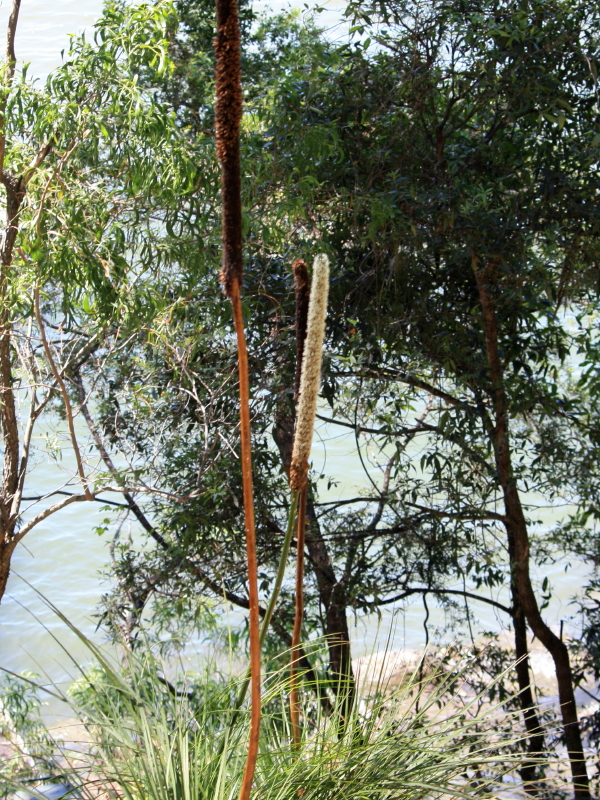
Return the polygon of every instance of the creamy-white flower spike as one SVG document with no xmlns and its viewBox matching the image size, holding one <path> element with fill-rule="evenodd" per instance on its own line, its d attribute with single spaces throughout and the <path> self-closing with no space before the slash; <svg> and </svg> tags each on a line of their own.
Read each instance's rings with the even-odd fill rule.
<svg viewBox="0 0 600 800">
<path fill-rule="evenodd" d="M 302 364 L 302 370 L 295 433 L 290 472 L 290 486 L 293 491 L 301 491 L 306 484 L 308 469 L 308 461 L 311 449 L 320 383 L 322 358 L 329 285 L 329 258 L 324 254 L 319 254 L 314 261 L 308 314 L 307 329 Z"/>
</svg>

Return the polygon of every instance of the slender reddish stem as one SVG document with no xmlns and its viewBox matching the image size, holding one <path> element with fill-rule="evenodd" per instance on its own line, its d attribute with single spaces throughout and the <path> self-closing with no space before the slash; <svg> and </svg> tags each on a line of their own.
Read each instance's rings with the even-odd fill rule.
<svg viewBox="0 0 600 800">
<path fill-rule="evenodd" d="M 304 571 L 304 556 L 306 513 L 307 490 L 306 485 L 300 495 L 298 511 L 297 548 L 295 594 L 295 614 L 292 638 L 290 674 L 290 711 L 293 747 L 299 750 L 301 737 L 300 726 L 300 708 L 298 690 L 298 663 L 301 656 L 300 644 L 304 609 L 304 595 L 303 591 Z"/>
<path fill-rule="evenodd" d="M 249 742 L 247 758 L 239 799 L 246 800 L 250 797 L 258 750 L 261 712 L 260 638 L 256 545 L 253 494 L 250 428 L 248 361 L 241 302 L 239 280 L 235 276 L 231 283 L 230 296 L 237 340 L 240 407 L 240 428 L 243 495 L 248 569 L 250 660 L 251 680 L 251 716 Z"/>
</svg>

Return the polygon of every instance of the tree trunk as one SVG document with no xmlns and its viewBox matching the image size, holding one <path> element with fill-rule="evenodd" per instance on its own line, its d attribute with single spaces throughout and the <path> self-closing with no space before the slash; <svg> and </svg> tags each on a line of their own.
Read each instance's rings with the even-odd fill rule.
<svg viewBox="0 0 600 800">
<path fill-rule="evenodd" d="M 14 547 L 9 537 L 3 536 L 0 542 L 0 604 L 5 592 L 10 572 L 11 558 Z"/>
<path fill-rule="evenodd" d="M 21 473 L 28 464 L 20 464 L 20 442 L 12 375 L 12 332 L 11 309 L 7 304 L 7 287 L 12 266 L 13 252 L 18 231 L 20 209 L 26 194 L 27 183 L 53 147 L 50 142 L 40 149 L 30 167 L 20 175 L 14 175 L 5 168 L 6 143 L 5 128 L 7 102 L 14 80 L 16 61 L 14 45 L 21 0 L 13 0 L 7 27 L 6 48 L 0 102 L 0 181 L 6 190 L 5 211 L 5 223 L 0 235 L 0 430 L 2 437 L 4 462 L 0 495 L 0 602 L 4 594 L 10 570 L 10 561 L 15 545 L 15 532 L 19 511 Z"/>
<path fill-rule="evenodd" d="M 499 353 L 497 321 L 493 301 L 489 293 L 488 278 L 489 268 L 480 270 L 478 262 L 474 258 L 473 265 L 481 303 L 488 365 L 491 379 L 491 392 L 494 415 L 494 425 L 490 431 L 495 457 L 498 479 L 502 490 L 507 520 L 506 524 L 511 562 L 512 579 L 521 608 L 531 629 L 553 658 L 557 680 L 565 740 L 569 755 L 575 798 L 579 800 L 590 800 L 589 783 L 577 713 L 569 655 L 567 647 L 545 622 L 541 616 L 531 581 L 529 570 L 529 545 L 528 530 L 517 486 L 514 477 L 511 458 L 508 421 L 508 405 L 503 382 L 503 370 Z"/>
<path fill-rule="evenodd" d="M 24 194 L 20 181 L 2 171 L 1 178 L 6 188 L 6 221 L 0 237 L 0 422 L 3 445 L 3 459 L 2 484 L 0 491 L 0 603 L 4 594 L 10 571 L 10 561 L 14 547 L 14 536 L 17 517 L 13 512 L 13 500 L 18 489 L 20 468 L 19 459 L 19 434 L 13 386 L 11 346 L 12 329 L 10 319 L 10 310 L 6 304 L 8 274 L 12 264 L 12 256 L 18 228 L 18 213 Z"/>
<path fill-rule="evenodd" d="M 545 747 L 544 736 L 536 709 L 531 688 L 531 677 L 528 658 L 527 629 L 525 617 L 514 590 L 513 593 L 515 653 L 518 660 L 516 667 L 517 679 L 519 687 L 519 700 L 528 736 L 527 751 L 533 760 L 524 762 L 521 767 L 520 772 L 524 785 L 525 791 L 532 796 L 539 796 L 540 762 L 544 755 Z"/>
</svg>

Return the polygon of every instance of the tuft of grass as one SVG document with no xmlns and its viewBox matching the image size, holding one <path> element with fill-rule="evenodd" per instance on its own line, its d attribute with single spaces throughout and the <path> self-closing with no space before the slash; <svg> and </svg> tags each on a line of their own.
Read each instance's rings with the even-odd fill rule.
<svg viewBox="0 0 600 800">
<path fill-rule="evenodd" d="M 514 752 L 519 737 L 501 734 L 499 719 L 508 730 L 512 721 L 500 707 L 486 706 L 485 716 L 470 711 L 477 708 L 483 694 L 457 704 L 447 702 L 458 691 L 470 665 L 465 660 L 452 671 L 444 670 L 422 682 L 418 668 L 393 692 L 377 681 L 369 696 L 363 695 L 353 710 L 342 732 L 334 714 L 326 718 L 304 679 L 301 710 L 302 734 L 297 750 L 290 747 L 292 735 L 288 716 L 289 678 L 286 667 L 266 676 L 263 687 L 263 727 L 254 779 L 254 796 L 259 800 L 411 800 L 496 797 L 507 786 L 521 756 Z M 87 731 L 87 743 L 76 751 L 60 745 L 60 773 L 83 799 L 116 797 L 128 800 L 230 800 L 239 794 L 246 759 L 249 707 L 235 711 L 239 679 L 208 673 L 203 677 L 168 683 L 162 666 L 149 646 L 133 653 L 125 652 L 121 661 L 111 659 L 60 615 L 87 647 L 97 662 L 92 669 L 81 670 L 80 677 L 64 700 Z"/>
</svg>

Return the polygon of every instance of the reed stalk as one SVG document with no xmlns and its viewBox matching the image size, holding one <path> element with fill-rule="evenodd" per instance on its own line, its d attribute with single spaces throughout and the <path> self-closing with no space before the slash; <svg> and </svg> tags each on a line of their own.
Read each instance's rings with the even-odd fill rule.
<svg viewBox="0 0 600 800">
<path fill-rule="evenodd" d="M 262 649 L 281 589 L 294 530 L 296 526 L 299 497 L 298 493 L 293 493 L 292 495 L 285 535 L 276 575 L 274 587 L 260 627 L 259 640 L 259 647 Z M 229 726 L 232 730 L 237 720 L 250 683 L 251 674 L 248 670 L 246 675 L 240 686 L 234 707 L 234 711 Z"/>
</svg>

